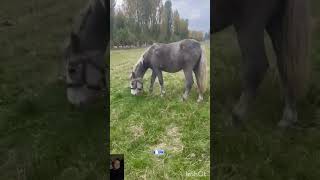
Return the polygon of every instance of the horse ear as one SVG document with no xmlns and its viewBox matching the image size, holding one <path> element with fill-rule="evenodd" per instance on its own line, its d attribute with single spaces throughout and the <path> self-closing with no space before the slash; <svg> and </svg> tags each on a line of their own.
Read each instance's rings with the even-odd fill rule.
<svg viewBox="0 0 320 180">
<path fill-rule="evenodd" d="M 73 32 L 72 32 L 70 36 L 71 43 L 70 41 L 71 47 L 73 52 L 79 52 L 80 50 L 80 40 L 78 36 L 78 35 Z"/>
</svg>

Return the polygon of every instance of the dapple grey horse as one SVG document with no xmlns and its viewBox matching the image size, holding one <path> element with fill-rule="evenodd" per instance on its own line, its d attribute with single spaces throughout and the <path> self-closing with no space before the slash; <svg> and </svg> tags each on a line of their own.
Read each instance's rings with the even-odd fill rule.
<svg viewBox="0 0 320 180">
<path fill-rule="evenodd" d="M 272 41 L 274 50 L 277 57 L 277 63 L 280 76 L 285 94 L 285 104 L 282 119 L 277 126 L 288 127 L 297 121 L 296 101 L 305 89 L 308 75 L 308 59 L 309 37 L 309 12 L 307 0 L 214 0 L 213 2 L 213 33 L 220 31 L 229 26 L 233 25 L 236 31 L 243 58 L 243 89 L 242 94 L 238 102 L 233 109 L 233 121 L 235 125 L 241 125 L 248 111 L 248 107 L 256 95 L 257 88 L 263 79 L 264 75 L 268 68 L 268 62 L 265 50 L 264 37 L 265 29 Z"/>
<path fill-rule="evenodd" d="M 109 16 L 109 12 L 106 8 L 108 1 L 96 0 L 91 0 L 79 16 L 71 33 L 69 41 L 64 53 L 65 70 L 65 74 L 67 85 L 67 95 L 69 102 L 75 105 L 80 105 L 85 104 L 95 99 L 106 87 L 107 81 L 106 83 L 107 72 L 106 68 L 105 55 L 108 43 L 109 28 L 107 20 Z"/>
<path fill-rule="evenodd" d="M 165 93 L 163 80 L 162 71 L 173 73 L 183 70 L 186 80 L 184 93 L 181 100 L 186 100 L 191 89 L 193 84 L 193 76 L 192 72 L 194 72 L 197 82 L 199 94 L 198 98 L 198 102 L 203 101 L 203 94 L 206 89 L 206 78 L 207 74 L 206 67 L 206 59 L 204 51 L 201 47 L 201 45 L 198 41 L 190 39 L 187 39 L 169 44 L 155 43 L 145 51 L 135 66 L 133 71 L 131 74 L 130 86 L 131 90 L 131 94 L 136 95 L 141 93 L 143 89 L 143 77 L 146 72 L 149 68 L 152 69 L 151 82 L 149 90 L 151 93 L 153 90 L 153 85 L 157 76 L 161 87 L 161 97 Z"/>
</svg>

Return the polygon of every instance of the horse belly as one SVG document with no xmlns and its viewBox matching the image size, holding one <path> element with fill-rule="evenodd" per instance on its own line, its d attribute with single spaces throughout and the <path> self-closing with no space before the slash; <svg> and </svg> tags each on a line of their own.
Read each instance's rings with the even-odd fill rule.
<svg viewBox="0 0 320 180">
<path fill-rule="evenodd" d="M 171 73 L 175 73 L 181 70 L 182 70 L 182 66 L 181 68 L 178 64 L 177 66 L 177 63 L 171 61 L 171 62 L 165 65 L 160 65 L 159 69 L 162 71 L 168 72 Z"/>
<path fill-rule="evenodd" d="M 169 53 L 161 57 L 154 58 L 152 62 L 153 66 L 154 67 L 160 70 L 165 72 L 174 73 L 180 71 L 183 67 L 180 61 L 180 59 L 177 55 L 173 55 Z"/>
</svg>

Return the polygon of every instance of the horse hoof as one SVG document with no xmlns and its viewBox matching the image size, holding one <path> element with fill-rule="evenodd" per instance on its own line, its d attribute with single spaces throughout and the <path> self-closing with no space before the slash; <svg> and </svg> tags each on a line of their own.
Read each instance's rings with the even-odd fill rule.
<svg viewBox="0 0 320 180">
<path fill-rule="evenodd" d="M 199 103 L 203 101 L 203 98 L 198 97 L 200 98 L 197 99 L 197 103 Z"/>
<path fill-rule="evenodd" d="M 284 114 L 283 112 L 283 116 L 282 118 L 278 124 L 278 127 L 286 129 L 285 128 L 293 127 L 292 126 L 297 123 L 298 119 L 297 117 L 297 113 L 296 112 L 289 109 L 285 109 Z"/>
</svg>

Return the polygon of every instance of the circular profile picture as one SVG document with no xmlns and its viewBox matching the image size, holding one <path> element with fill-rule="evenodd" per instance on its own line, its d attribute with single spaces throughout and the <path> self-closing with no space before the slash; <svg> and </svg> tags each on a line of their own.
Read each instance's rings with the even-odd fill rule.
<svg viewBox="0 0 320 180">
<path fill-rule="evenodd" d="M 124 164 L 123 160 L 119 159 L 120 158 L 116 158 L 111 160 L 110 169 L 110 179 L 115 180 L 123 180 L 124 178 Z"/>
<path fill-rule="evenodd" d="M 114 170 L 118 170 L 120 168 L 121 164 L 120 160 L 116 159 L 112 161 L 112 169 Z"/>
</svg>

